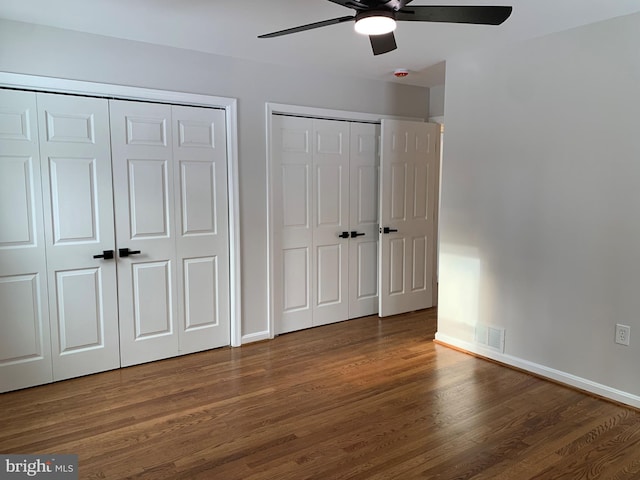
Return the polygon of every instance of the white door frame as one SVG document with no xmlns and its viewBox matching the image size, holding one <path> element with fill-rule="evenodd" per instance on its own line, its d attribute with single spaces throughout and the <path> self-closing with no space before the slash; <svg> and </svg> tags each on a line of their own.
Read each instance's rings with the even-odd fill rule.
<svg viewBox="0 0 640 480">
<path fill-rule="evenodd" d="M 442 170 L 443 160 L 443 143 L 445 116 L 437 116 L 429 117 L 428 122 L 440 124 L 440 140 L 438 146 L 439 150 L 438 155 L 439 159 L 437 163 L 436 178 L 436 189 L 435 193 L 436 203 L 436 209 L 434 217 L 434 237 L 436 241 L 436 247 L 434 250 L 434 257 L 433 261 L 435 275 L 433 277 L 433 305 L 437 307 L 438 303 L 439 269 L 439 255 L 440 241 L 439 216 L 441 201 Z"/>
<path fill-rule="evenodd" d="M 268 283 L 267 287 L 268 321 L 268 330 L 243 337 L 243 341 L 256 341 L 274 338 L 275 334 L 274 320 L 275 316 L 274 306 L 272 299 L 274 280 L 273 270 L 274 246 L 273 234 L 275 230 L 273 210 L 274 200 L 272 171 L 273 161 L 271 153 L 272 123 L 271 125 L 272 114 L 295 115 L 323 119 L 377 123 L 384 119 L 406 120 L 413 121 L 425 121 L 425 118 L 394 116 L 320 108 L 316 107 L 294 105 L 266 102 L 266 157 L 267 179 L 267 261 Z"/>
<path fill-rule="evenodd" d="M 228 171 L 227 178 L 229 201 L 229 229 L 230 281 L 230 346 L 238 346 L 242 345 L 241 328 L 241 284 L 239 194 L 238 177 L 237 104 L 237 99 L 231 98 L 142 88 L 28 75 L 0 72 L 0 87 L 13 88 L 53 93 L 61 93 L 127 100 L 149 101 L 159 103 L 220 108 L 226 110 L 227 150 L 227 159 Z"/>
</svg>

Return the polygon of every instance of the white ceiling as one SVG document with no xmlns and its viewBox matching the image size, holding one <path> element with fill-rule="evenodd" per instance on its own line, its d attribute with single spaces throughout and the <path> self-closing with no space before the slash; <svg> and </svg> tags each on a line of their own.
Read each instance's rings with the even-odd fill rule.
<svg viewBox="0 0 640 480">
<path fill-rule="evenodd" d="M 271 39 L 256 39 L 258 35 L 323 20 L 353 14 L 352 10 L 325 0 L 27 0 L 0 0 L 0 18 L 21 21 L 234 57 L 302 68 L 321 68 L 352 76 L 395 81 L 424 86 L 433 86 L 444 82 L 443 61 L 459 53 L 482 47 L 505 44 L 640 11 L 640 0 L 503 0 L 494 2 L 486 0 L 414 0 L 413 5 L 513 5 L 513 15 L 501 27 L 488 26 L 401 22 L 396 30 L 397 50 L 380 56 L 373 57 L 368 39 L 353 32 L 353 23 L 345 23 Z M 392 74 L 394 68 L 407 68 L 412 72 L 405 78 L 397 81 Z"/>
</svg>

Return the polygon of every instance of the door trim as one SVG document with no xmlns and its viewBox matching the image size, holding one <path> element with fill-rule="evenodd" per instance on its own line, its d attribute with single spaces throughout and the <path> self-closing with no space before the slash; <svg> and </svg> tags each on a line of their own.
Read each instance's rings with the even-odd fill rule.
<svg viewBox="0 0 640 480">
<path fill-rule="evenodd" d="M 127 100 L 132 100 L 216 108 L 224 109 L 226 113 L 227 147 L 227 180 L 229 201 L 228 205 L 229 223 L 230 297 L 230 344 L 235 347 L 242 345 L 241 326 L 241 271 L 239 187 L 238 180 L 237 99 L 233 98 L 142 88 L 29 75 L 0 72 L 0 87 L 54 93 L 59 93 Z"/>
<path fill-rule="evenodd" d="M 434 250 L 434 257 L 433 261 L 435 273 L 433 280 L 433 305 L 437 307 L 438 303 L 439 271 L 439 261 L 440 237 L 439 220 L 441 200 L 442 171 L 443 159 L 443 144 L 445 124 L 445 115 L 440 116 L 436 116 L 428 118 L 428 122 L 440 124 L 440 140 L 438 143 L 438 159 L 436 173 L 436 188 L 435 192 L 436 198 L 436 210 L 434 216 L 434 237 L 436 240 L 436 247 Z"/>
<path fill-rule="evenodd" d="M 271 150 L 272 126 L 272 116 L 276 114 L 310 117 L 321 119 L 337 120 L 358 122 L 379 123 L 383 119 L 405 120 L 426 122 L 425 118 L 409 117 L 377 114 L 330 109 L 315 107 L 266 102 L 265 106 L 266 142 L 267 196 L 266 200 L 267 210 L 267 262 L 266 266 L 268 274 L 267 295 L 267 304 L 268 330 L 251 334 L 250 338 L 244 336 L 242 341 L 257 341 L 275 338 L 275 328 L 274 321 L 275 317 L 274 304 L 272 297 L 274 293 L 274 276 L 273 272 L 274 244 L 273 236 L 275 230 L 273 210 L 274 200 L 272 171 L 273 163 Z"/>
</svg>

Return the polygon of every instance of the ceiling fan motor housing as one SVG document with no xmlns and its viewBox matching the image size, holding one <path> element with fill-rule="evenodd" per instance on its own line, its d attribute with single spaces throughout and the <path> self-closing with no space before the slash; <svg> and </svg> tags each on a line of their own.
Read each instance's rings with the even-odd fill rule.
<svg viewBox="0 0 640 480">
<path fill-rule="evenodd" d="M 359 9 L 374 9 L 372 10 L 386 9 L 390 10 L 397 11 L 404 7 L 407 4 L 412 0 L 355 0 L 346 2 L 352 4 L 354 8 Z"/>
</svg>

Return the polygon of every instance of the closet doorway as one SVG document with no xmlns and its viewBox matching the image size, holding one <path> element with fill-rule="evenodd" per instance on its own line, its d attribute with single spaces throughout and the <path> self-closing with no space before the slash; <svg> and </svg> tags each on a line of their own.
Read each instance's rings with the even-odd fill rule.
<svg viewBox="0 0 640 480">
<path fill-rule="evenodd" d="M 366 114 L 351 114 L 299 107 L 268 105 L 270 196 L 270 293 L 272 334 L 278 334 L 377 313 L 383 316 L 431 307 L 434 302 L 437 163 L 439 143 L 436 125 L 408 120 L 389 120 Z"/>
<path fill-rule="evenodd" d="M 0 74 L 0 167 L 3 190 L 0 248 L 0 296 L 3 306 L 0 341 L 0 390 L 5 391 L 230 344 L 239 345 L 239 291 L 234 291 L 239 272 L 234 218 L 237 211 L 236 186 L 231 172 L 236 172 L 235 147 L 235 100 L 8 74 Z M 209 100 L 223 104 L 211 109 Z M 128 100 L 112 100 L 103 97 L 114 96 Z M 170 99 L 186 105 L 170 105 Z"/>
<path fill-rule="evenodd" d="M 283 333 L 376 313 L 378 308 L 377 271 L 378 234 L 377 230 L 378 156 L 379 125 L 375 124 L 274 115 L 272 119 L 274 157 L 273 174 L 273 188 L 277 193 L 273 211 L 275 224 L 281 226 L 274 231 L 274 241 L 278 246 L 274 252 L 274 281 L 281 291 L 274 299 L 276 309 L 280 314 L 275 333 Z"/>
</svg>

